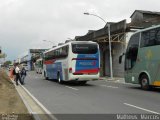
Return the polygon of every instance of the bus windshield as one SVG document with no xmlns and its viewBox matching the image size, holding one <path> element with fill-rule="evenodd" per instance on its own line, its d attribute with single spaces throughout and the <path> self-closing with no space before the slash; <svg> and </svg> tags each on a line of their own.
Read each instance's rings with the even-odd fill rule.
<svg viewBox="0 0 160 120">
<path fill-rule="evenodd" d="M 72 52 L 76 54 L 93 54 L 97 53 L 98 47 L 97 49 L 97 44 L 78 44 L 80 43 L 76 44 L 78 43 L 72 43 Z"/>
</svg>

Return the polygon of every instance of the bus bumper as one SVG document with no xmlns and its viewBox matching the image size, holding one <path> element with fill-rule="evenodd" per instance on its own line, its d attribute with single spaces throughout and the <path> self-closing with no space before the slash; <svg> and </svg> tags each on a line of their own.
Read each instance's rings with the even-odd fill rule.
<svg viewBox="0 0 160 120">
<path fill-rule="evenodd" d="M 69 78 L 69 82 L 70 80 L 81 81 L 88 81 L 99 80 L 100 76 L 99 78 L 99 74 L 94 74 L 96 75 L 70 75 Z"/>
</svg>

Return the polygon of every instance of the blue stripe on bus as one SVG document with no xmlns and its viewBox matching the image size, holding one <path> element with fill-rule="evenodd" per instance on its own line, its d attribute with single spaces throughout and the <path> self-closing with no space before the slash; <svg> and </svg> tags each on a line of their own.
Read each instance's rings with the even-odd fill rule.
<svg viewBox="0 0 160 120">
<path fill-rule="evenodd" d="M 57 74 L 59 71 L 60 75 L 60 79 L 63 80 L 63 74 L 62 67 L 62 63 L 60 62 L 55 63 L 57 62 L 53 63 L 55 64 L 46 64 L 46 68 L 47 76 L 49 79 L 57 79 Z"/>
</svg>

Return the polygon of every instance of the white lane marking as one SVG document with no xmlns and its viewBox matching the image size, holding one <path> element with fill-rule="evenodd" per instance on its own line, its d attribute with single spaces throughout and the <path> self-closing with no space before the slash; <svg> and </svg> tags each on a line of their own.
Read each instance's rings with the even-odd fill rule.
<svg viewBox="0 0 160 120">
<path fill-rule="evenodd" d="M 78 90 L 79 89 L 71 87 L 69 86 L 64 86 L 66 87 L 74 90 Z"/>
<path fill-rule="evenodd" d="M 23 101 L 30 113 L 33 114 L 35 112 L 32 111 L 30 106 L 26 101 L 22 95 L 18 90 L 15 83 L 13 83 L 13 80 L 12 82 L 14 85 L 16 89 Z"/>
<path fill-rule="evenodd" d="M 49 110 L 42 105 L 43 104 L 39 102 L 26 88 L 19 83 L 19 85 L 23 88 L 26 93 L 27 91 L 27 93 L 40 107 L 49 115 L 51 119 L 56 120 L 58 119 L 53 115 L 52 114 Z M 18 90 L 17 87 L 18 87 L 20 86 L 16 86 L 15 82 L 13 80 L 12 82 L 16 88 L 16 89 L 22 99 L 24 103 L 28 109 L 30 113 L 32 113 L 35 120 L 40 120 L 39 115 L 38 117 L 37 113 L 32 111 L 30 106 L 21 94 Z"/>
<path fill-rule="evenodd" d="M 99 85 L 103 87 L 107 87 L 107 85 Z"/>
<path fill-rule="evenodd" d="M 160 114 L 160 113 L 153 111 L 140 107 L 130 104 L 126 103 L 124 103 L 125 105 L 136 108 L 141 110 L 146 111 L 150 113 L 156 114 Z"/>
<path fill-rule="evenodd" d="M 115 86 L 110 86 L 104 85 L 99 85 L 103 87 L 114 88 L 119 88 Z"/>
<path fill-rule="evenodd" d="M 108 86 L 106 87 L 113 88 L 117 88 L 119 87 L 113 86 Z"/>
</svg>

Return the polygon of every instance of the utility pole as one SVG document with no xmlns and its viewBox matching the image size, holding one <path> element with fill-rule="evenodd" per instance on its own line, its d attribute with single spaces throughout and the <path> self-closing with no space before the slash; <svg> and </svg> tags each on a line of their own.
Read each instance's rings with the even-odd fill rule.
<svg viewBox="0 0 160 120">
<path fill-rule="evenodd" d="M 113 79 L 113 74 L 112 61 L 112 57 L 111 50 L 112 52 L 111 43 L 110 30 L 110 24 L 106 22 L 103 18 L 95 14 L 93 14 L 86 12 L 88 13 L 83 13 L 86 15 L 91 15 L 97 17 L 102 20 L 105 24 L 106 25 L 107 25 L 108 29 L 107 33 L 108 32 L 109 46 L 109 53 L 110 59 L 109 57 L 110 65 L 110 78 Z"/>
</svg>

